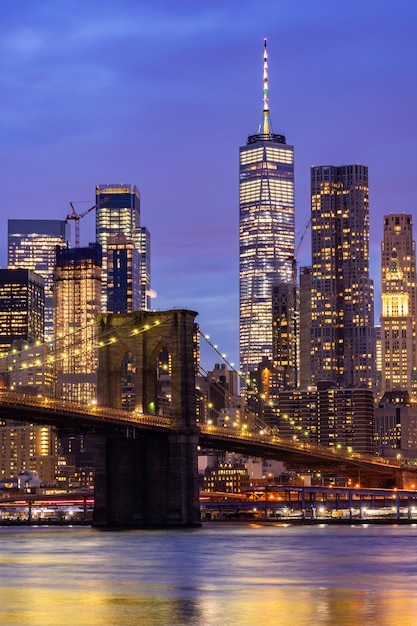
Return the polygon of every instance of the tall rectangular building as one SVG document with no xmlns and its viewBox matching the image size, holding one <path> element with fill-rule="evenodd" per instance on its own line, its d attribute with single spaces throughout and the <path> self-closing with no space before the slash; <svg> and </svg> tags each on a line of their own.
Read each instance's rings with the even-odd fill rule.
<svg viewBox="0 0 417 626">
<path fill-rule="evenodd" d="M 107 268 L 108 250 L 108 241 L 110 237 L 122 235 L 132 240 L 139 255 L 140 264 L 138 270 L 138 278 L 136 282 L 136 277 L 132 277 L 135 282 L 129 286 L 135 289 L 138 284 L 140 289 L 139 300 L 141 308 L 149 309 L 150 279 L 150 239 L 149 232 L 140 225 L 140 195 L 137 186 L 125 185 L 100 185 L 96 187 L 96 241 L 101 245 L 103 254 L 102 275 L 102 305 L 103 311 L 107 311 L 108 272 Z"/>
<path fill-rule="evenodd" d="M 257 134 L 249 136 L 246 145 L 240 148 L 239 172 L 240 176 L 239 190 L 240 202 L 239 242 L 240 304 L 240 369 L 245 374 L 256 369 L 264 357 L 272 359 L 273 344 L 272 333 L 272 287 L 281 283 L 292 284 L 292 264 L 294 257 L 294 147 L 287 144 L 284 136 L 272 133 L 268 100 L 268 71 L 266 41 L 264 46 L 264 86 L 263 117 Z"/>
<path fill-rule="evenodd" d="M 56 267 L 54 274 L 54 322 L 56 331 L 55 356 L 57 383 L 57 393 L 59 397 L 76 402 L 90 402 L 96 399 L 97 365 L 98 356 L 96 343 L 97 333 L 95 317 L 101 310 L 101 246 L 95 243 L 84 248 L 66 249 L 57 249 Z"/>
<path fill-rule="evenodd" d="M 8 350 L 14 341 L 23 340 L 29 344 L 38 341 L 43 341 L 44 335 L 44 282 L 43 278 L 31 270 L 23 269 L 0 269 L 0 355 L 5 357 Z"/>
<path fill-rule="evenodd" d="M 413 229 L 412 216 L 408 214 L 391 214 L 383 218 L 383 231 L 384 239 L 381 246 L 381 297 L 382 301 L 381 320 L 381 396 L 387 393 L 401 391 L 406 391 L 409 396 L 413 395 L 415 383 L 417 362 L 416 345 L 416 324 L 417 302 L 416 269 L 416 255 L 415 242 L 413 238 Z"/>
<path fill-rule="evenodd" d="M 140 261 L 139 254 L 132 239 L 120 234 L 108 238 L 107 243 L 107 311 L 111 313 L 130 313 L 141 308 L 140 267 Z"/>
<path fill-rule="evenodd" d="M 373 290 L 373 282 L 369 277 L 369 216 L 368 193 L 368 170 L 366 166 L 356 164 L 339 166 L 320 166 L 311 168 L 312 226 L 312 286 L 311 290 L 312 342 L 312 383 L 322 380 L 332 381 L 341 387 L 352 386 L 364 386 L 373 390 L 376 382 Z"/>
<path fill-rule="evenodd" d="M 8 269 L 24 269 L 33 270 L 44 279 L 45 289 L 45 339 L 52 339 L 54 333 L 53 328 L 53 301 L 52 286 L 56 255 L 56 246 L 65 247 L 69 239 L 69 228 L 65 221 L 55 220 L 44 220 L 8 219 Z"/>
<path fill-rule="evenodd" d="M 1 370 L 8 372 L 5 381 L 11 389 L 33 393 L 49 391 L 51 386 L 51 376 L 49 371 L 47 390 L 44 385 L 45 379 L 41 372 L 49 369 L 48 363 L 38 367 L 38 361 L 45 355 L 45 345 L 40 345 L 44 337 L 44 281 L 41 276 L 29 269 L 0 269 L 0 353 L 3 357 Z M 40 478 L 49 483 L 54 481 L 54 451 L 56 443 L 56 436 L 54 427 L 18 423 L 8 420 L 0 425 L 0 478 L 17 477 L 20 470 L 28 469 L 38 471 Z"/>
</svg>

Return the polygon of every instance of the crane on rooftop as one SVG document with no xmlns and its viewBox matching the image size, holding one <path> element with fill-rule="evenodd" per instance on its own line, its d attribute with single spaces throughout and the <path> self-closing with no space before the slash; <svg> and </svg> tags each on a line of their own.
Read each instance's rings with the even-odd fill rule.
<svg viewBox="0 0 417 626">
<path fill-rule="evenodd" d="M 94 209 L 102 204 L 109 199 L 108 197 L 104 197 L 97 203 L 82 213 L 77 213 L 72 202 L 70 202 L 70 207 L 71 205 L 72 212 L 68 214 L 64 223 L 68 223 L 72 219 L 75 223 L 75 247 L 79 249 L 80 241 L 80 236 L 79 223 L 80 219 L 84 217 Z"/>
</svg>

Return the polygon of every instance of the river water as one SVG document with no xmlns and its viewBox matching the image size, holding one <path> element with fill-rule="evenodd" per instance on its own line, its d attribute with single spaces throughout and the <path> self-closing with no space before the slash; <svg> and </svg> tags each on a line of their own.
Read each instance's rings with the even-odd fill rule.
<svg viewBox="0 0 417 626">
<path fill-rule="evenodd" d="M 417 525 L 292 526 L 230 523 L 206 523 L 201 529 L 181 530 L 102 532 L 86 527 L 0 527 L 0 624 L 32 626 L 176 626 L 183 625 L 216 626 L 282 625 L 291 626 L 415 626 L 417 622 Z"/>
</svg>

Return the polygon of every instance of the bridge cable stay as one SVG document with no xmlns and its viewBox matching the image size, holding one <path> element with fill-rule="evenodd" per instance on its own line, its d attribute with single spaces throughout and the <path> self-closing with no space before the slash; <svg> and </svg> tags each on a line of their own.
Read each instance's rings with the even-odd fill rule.
<svg viewBox="0 0 417 626">
<path fill-rule="evenodd" d="M 28 345 L 26 349 L 18 351 L 12 350 L 4 358 L 0 359 L 0 375 L 44 366 L 48 364 L 56 370 L 60 362 L 68 358 L 70 352 L 74 358 L 82 351 L 94 353 L 94 351 L 118 341 L 115 335 L 115 329 L 111 329 L 101 334 L 99 343 L 97 333 L 95 345 L 85 345 L 85 331 L 90 329 L 92 325 L 87 325 L 61 336 L 33 346 Z M 237 371 L 232 363 L 227 360 L 226 355 L 221 353 L 217 346 L 210 342 L 209 337 L 200 331 L 199 372 L 200 377 L 207 378 L 216 361 L 225 364 L 228 369 L 233 372 L 238 380 L 243 380 L 242 373 Z M 243 424 L 253 421 L 256 432 L 269 432 L 269 426 L 251 412 L 244 406 L 242 418 Z M 231 392 L 218 382 L 211 380 L 211 384 L 215 384 L 217 396 L 223 396 L 223 403 L 226 409 L 231 407 L 231 403 L 236 399 Z M 145 332 L 155 327 L 159 322 L 151 325 L 143 324 L 132 330 L 132 335 Z M 221 417 L 220 412 L 207 405 L 204 409 L 204 416 L 210 414 L 216 421 Z M 289 426 L 293 429 L 295 434 L 300 434 L 288 418 Z M 204 353 L 207 346 L 212 355 L 207 358 Z M 121 324 L 118 328 L 129 325 L 130 321 Z M 207 398 L 202 397 L 204 406 L 204 401 L 208 402 Z M 97 329 L 98 321 L 93 326 Z"/>
<path fill-rule="evenodd" d="M 234 373 L 237 381 L 243 381 L 244 377 L 241 372 L 237 371 L 233 363 L 227 360 L 226 354 L 221 353 L 217 345 L 213 344 L 210 340 L 209 336 L 200 331 L 200 360 L 199 373 L 203 378 L 207 378 L 215 363 L 224 364 L 228 370 Z M 256 415 L 247 408 L 246 403 L 246 397 L 241 397 L 240 407 L 243 403 L 243 413 L 241 419 L 245 425 L 249 422 L 254 422 L 255 430 L 259 431 L 268 432 L 270 429 L 268 425 Z M 235 400 L 237 393 L 234 394 L 228 389 L 212 378 L 210 382 L 216 386 L 216 393 L 223 396 L 225 408 L 234 408 L 230 406 Z M 214 407 L 208 407 L 213 418 L 215 411 Z M 221 417 L 219 411 L 216 417 Z"/>
<path fill-rule="evenodd" d="M 98 322 L 92 325 L 88 325 L 78 328 L 74 331 L 55 337 L 44 342 L 38 342 L 34 345 L 27 344 L 27 346 L 21 350 L 16 350 L 12 349 L 7 353 L 3 353 L 0 358 L 0 373 L 5 373 L 13 371 L 17 371 L 31 367 L 38 367 L 47 363 L 56 363 L 68 357 L 67 351 L 79 351 L 84 350 L 89 352 L 114 343 L 118 340 L 115 335 L 117 329 L 111 329 L 101 333 L 100 342 L 98 342 L 98 332 L 95 338 L 96 340 L 96 345 L 85 345 L 86 339 L 85 332 L 93 327 L 98 329 Z M 148 331 L 155 327 L 164 323 L 158 321 L 150 326 L 146 324 L 132 330 L 132 335 L 134 335 Z M 32 362 L 27 362 L 26 356 L 31 353 L 36 353 L 36 357 L 31 356 Z M 118 329 L 131 324 L 128 320 L 124 324 L 120 324 Z M 87 341 L 92 341 L 90 336 Z M 78 352 L 74 352 L 75 357 Z"/>
</svg>

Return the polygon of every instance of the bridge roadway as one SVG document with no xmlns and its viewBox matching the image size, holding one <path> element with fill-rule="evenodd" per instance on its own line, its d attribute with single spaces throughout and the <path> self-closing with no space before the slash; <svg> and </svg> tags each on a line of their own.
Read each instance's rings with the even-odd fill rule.
<svg viewBox="0 0 417 626">
<path fill-rule="evenodd" d="M 349 474 L 353 471 L 360 472 L 362 476 L 387 477 L 392 477 L 406 470 L 411 477 L 409 484 L 414 480 L 417 485 L 417 466 L 404 466 L 404 462 L 373 456 L 350 454 L 345 451 L 318 446 L 310 443 L 291 440 L 261 432 L 257 433 L 199 423 L 199 442 L 200 446 L 278 460 L 294 466 L 317 468 L 337 469 L 340 474 Z M 14 420 L 42 424 L 50 424 L 58 427 L 94 431 L 109 431 L 122 428 L 144 429 L 158 431 L 169 431 L 173 429 L 170 419 L 164 416 L 145 414 L 117 409 L 84 404 L 48 397 L 0 389 L 0 419 Z"/>
<path fill-rule="evenodd" d="M 366 479 L 370 486 L 385 486 L 388 480 L 390 486 L 405 487 L 404 481 L 401 476 L 407 474 L 406 486 L 417 485 L 417 465 L 405 466 L 404 462 L 376 456 L 352 453 L 348 453 L 342 449 L 329 448 L 295 440 L 291 440 L 266 433 L 257 433 L 213 426 L 204 424 L 200 426 L 200 446 L 242 453 L 248 455 L 279 460 L 293 467 L 308 468 L 335 471 L 339 474 L 349 476 L 353 473 Z"/>
<path fill-rule="evenodd" d="M 107 430 L 119 427 L 138 427 L 142 429 L 163 430 L 172 430 L 170 419 L 162 416 L 139 413 L 135 411 L 129 412 L 124 410 L 98 406 L 93 404 L 83 404 L 49 397 L 6 390 L 0 390 L 0 419 L 14 420 L 40 424 L 50 424 L 60 428 L 64 427 L 83 430 Z"/>
</svg>

